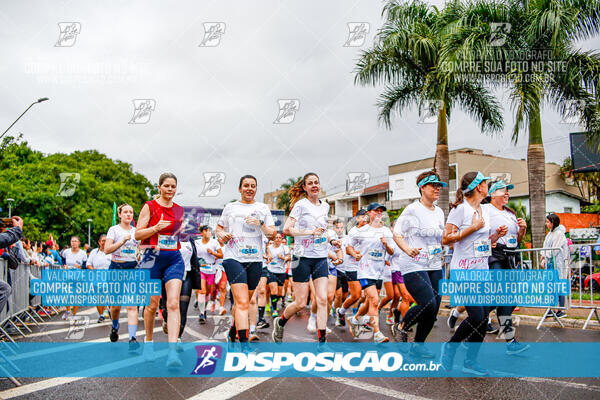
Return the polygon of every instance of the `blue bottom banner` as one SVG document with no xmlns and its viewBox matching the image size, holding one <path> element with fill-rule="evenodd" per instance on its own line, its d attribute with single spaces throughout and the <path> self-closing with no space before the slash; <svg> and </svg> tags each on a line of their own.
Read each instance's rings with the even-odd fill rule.
<svg viewBox="0 0 600 400">
<path fill-rule="evenodd" d="M 192 342 L 179 345 L 164 343 L 140 343 L 138 348 L 131 348 L 128 343 L 101 343 L 27 342 L 17 344 L 1 343 L 0 348 L 0 376 L 21 377 L 286 377 L 472 377 L 474 361 L 480 371 L 491 377 L 600 377 L 600 370 L 597 366 L 597 357 L 600 352 L 600 343 L 524 343 L 521 353 L 511 354 L 505 343 L 454 343 L 450 345 L 435 342 L 418 345 L 407 343 L 370 344 L 366 343 L 327 343 L 324 347 L 313 343 L 254 343 Z"/>
</svg>

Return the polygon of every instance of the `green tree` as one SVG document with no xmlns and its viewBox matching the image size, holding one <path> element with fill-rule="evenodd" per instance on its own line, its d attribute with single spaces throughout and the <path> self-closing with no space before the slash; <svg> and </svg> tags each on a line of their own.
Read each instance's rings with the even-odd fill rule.
<svg viewBox="0 0 600 400">
<path fill-rule="evenodd" d="M 132 205 L 137 215 L 143 204 L 156 191 L 152 183 L 141 174 L 133 172 L 131 164 L 111 159 L 95 150 L 77 151 L 70 154 L 45 154 L 31 149 L 26 142 L 19 138 L 5 137 L 1 146 L 0 163 L 3 173 L 0 178 L 0 204 L 7 209 L 6 198 L 14 198 L 13 215 L 20 215 L 24 220 L 24 235 L 35 241 L 46 241 L 50 233 L 62 244 L 67 244 L 71 235 L 79 235 L 83 243 L 87 241 L 87 218 L 92 219 L 92 246 L 99 234 L 107 232 L 112 222 L 112 205 L 114 200 L 119 204 L 126 202 Z M 69 176 L 61 182 L 61 173 L 74 174 Z"/>
<path fill-rule="evenodd" d="M 514 125 L 511 139 L 516 144 L 526 126 L 529 136 L 527 162 L 532 224 L 532 239 L 534 247 L 542 247 L 545 233 L 545 155 L 542 137 L 541 112 L 543 103 L 551 105 L 563 116 L 578 116 L 591 137 L 599 137 L 597 90 L 600 83 L 600 58 L 598 53 L 582 51 L 576 47 L 576 42 L 596 35 L 600 28 L 600 2 L 596 0 L 510 0 L 490 2 L 480 0 L 464 3 L 457 0 L 447 5 L 456 17 L 451 24 L 452 28 L 445 40 L 442 55 L 449 70 L 461 70 L 470 75 L 476 75 L 478 80 L 494 84 L 499 88 L 508 87 L 514 111 Z M 486 67 L 494 68 L 486 71 Z"/>
<path fill-rule="evenodd" d="M 277 208 L 284 211 L 285 215 L 289 215 L 290 211 L 290 199 L 289 192 L 290 188 L 302 179 L 302 177 L 298 177 L 296 178 L 288 178 L 288 180 L 281 185 L 279 189 L 283 190 L 285 191 L 277 196 L 276 204 Z"/>
<path fill-rule="evenodd" d="M 391 116 L 394 109 L 399 115 L 407 107 L 417 104 L 420 115 L 428 112 L 437 116 L 437 134 L 435 160 L 434 165 L 443 182 L 449 183 L 448 122 L 452 111 L 456 105 L 479 122 L 482 132 L 494 133 L 502 130 L 502 117 L 500 105 L 495 98 L 481 83 L 456 79 L 453 73 L 442 73 L 440 54 L 446 33 L 457 16 L 452 14 L 454 9 L 448 8 L 441 11 L 420 1 L 405 2 L 398 0 L 393 0 L 386 3 L 383 10 L 384 23 L 376 37 L 374 47 L 362 53 L 356 67 L 356 82 L 363 85 L 385 85 L 384 89 L 377 102 L 379 110 L 379 119 L 387 128 L 391 128 Z M 449 207 L 448 187 L 442 188 L 438 204 L 447 215 Z"/>
</svg>

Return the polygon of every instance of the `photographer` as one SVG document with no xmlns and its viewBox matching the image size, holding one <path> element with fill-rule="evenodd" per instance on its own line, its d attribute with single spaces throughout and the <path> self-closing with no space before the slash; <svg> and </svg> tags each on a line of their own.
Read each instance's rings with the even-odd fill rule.
<svg viewBox="0 0 600 400">
<path fill-rule="evenodd" d="M 0 249 L 6 249 L 11 245 L 15 243 L 20 239 L 22 235 L 23 221 L 19 216 L 13 216 L 12 221 L 13 227 L 6 229 L 4 232 L 0 233 Z M 11 293 L 11 287 L 7 282 L 0 280 L 0 312 L 3 310 L 6 304 Z"/>
</svg>

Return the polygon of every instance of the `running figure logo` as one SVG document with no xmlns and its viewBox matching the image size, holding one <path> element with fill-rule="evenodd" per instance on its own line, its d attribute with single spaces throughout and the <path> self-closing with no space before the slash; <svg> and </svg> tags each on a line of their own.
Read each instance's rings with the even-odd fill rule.
<svg viewBox="0 0 600 400">
<path fill-rule="evenodd" d="M 347 175 L 347 187 L 346 194 L 364 190 L 367 186 L 369 182 L 370 178 L 370 174 L 367 172 L 349 172 Z"/>
<path fill-rule="evenodd" d="M 216 367 L 217 359 L 220 359 L 222 355 L 222 346 L 211 346 L 204 345 L 200 346 L 195 346 L 198 356 L 197 362 L 195 367 L 191 374 L 192 375 L 209 375 L 215 372 Z"/>
<path fill-rule="evenodd" d="M 367 35 L 370 30 L 370 24 L 367 22 L 351 22 L 347 24 L 349 32 L 348 38 L 342 47 L 359 47 L 363 46 L 366 40 Z"/>
<path fill-rule="evenodd" d="M 207 22 L 203 23 L 205 34 L 204 32 L 204 37 L 198 47 L 215 47 L 219 45 L 222 36 L 225 32 L 226 24 L 223 22 Z"/>
<path fill-rule="evenodd" d="M 438 116 L 439 110 L 443 107 L 444 103 L 442 100 L 426 100 L 419 109 L 420 117 L 418 123 L 421 124 L 430 124 L 437 123 Z"/>
<path fill-rule="evenodd" d="M 279 112 L 276 120 L 272 123 L 277 124 L 288 124 L 293 122 L 296 113 L 299 109 L 300 101 L 297 99 L 279 99 L 278 102 L 279 108 Z"/>
<path fill-rule="evenodd" d="M 210 339 L 225 339 L 229 332 L 230 328 L 233 324 L 233 317 L 229 316 L 210 316 L 213 320 L 214 329 L 211 335 L 210 334 Z"/>
<path fill-rule="evenodd" d="M 152 113 L 155 109 L 156 105 L 156 101 L 153 99 L 133 99 L 134 108 L 134 112 L 129 124 L 145 124 L 149 122 Z"/>
<path fill-rule="evenodd" d="M 562 124 L 577 124 L 579 121 L 579 115 L 581 115 L 586 105 L 586 100 L 567 100 L 560 105 L 564 107 L 564 112 L 562 117 L 559 123 Z"/>
<path fill-rule="evenodd" d="M 77 186 L 80 181 L 80 173 L 59 173 L 60 181 L 60 186 L 56 195 L 57 196 L 66 197 L 70 197 L 75 193 Z"/>
<path fill-rule="evenodd" d="M 53 47 L 71 47 L 75 45 L 77 36 L 81 31 L 81 24 L 78 22 L 62 22 L 58 23 L 59 29 L 59 36 L 57 41 Z"/>
<path fill-rule="evenodd" d="M 89 325 L 89 320 L 90 320 L 88 316 L 80 316 L 76 315 L 69 318 L 69 329 L 65 338 L 65 339 L 70 340 L 79 340 L 84 337 L 84 333 L 86 329 Z"/>
<path fill-rule="evenodd" d="M 507 36 L 511 29 L 511 23 L 490 23 L 491 33 L 489 41 L 489 45 L 495 47 L 502 46 L 505 44 Z"/>
<path fill-rule="evenodd" d="M 220 192 L 222 186 L 225 182 L 225 172 L 204 172 L 203 174 L 205 183 L 202 192 L 197 197 L 213 197 L 217 196 Z"/>
</svg>

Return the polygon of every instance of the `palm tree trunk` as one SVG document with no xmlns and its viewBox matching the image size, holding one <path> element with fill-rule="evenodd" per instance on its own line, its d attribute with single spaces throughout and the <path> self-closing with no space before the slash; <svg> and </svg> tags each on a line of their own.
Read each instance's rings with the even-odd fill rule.
<svg viewBox="0 0 600 400">
<path fill-rule="evenodd" d="M 527 161 L 528 169 L 528 182 L 529 188 L 532 242 L 533 248 L 542 248 L 545 235 L 545 216 L 546 212 L 545 205 L 545 156 L 541 128 L 540 112 L 538 107 L 537 111 L 531 112 L 529 116 L 529 141 Z"/>
<path fill-rule="evenodd" d="M 442 106 L 439 110 L 438 118 L 436 155 L 435 158 L 434 167 L 439 175 L 441 180 L 446 183 L 449 183 L 449 160 L 448 143 L 446 107 L 444 102 Z M 444 211 L 444 215 L 447 216 L 449 211 L 449 187 L 443 187 L 440 191 L 440 196 L 437 205 Z"/>
</svg>

